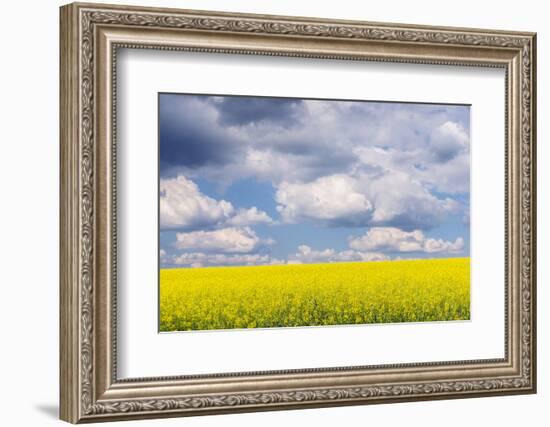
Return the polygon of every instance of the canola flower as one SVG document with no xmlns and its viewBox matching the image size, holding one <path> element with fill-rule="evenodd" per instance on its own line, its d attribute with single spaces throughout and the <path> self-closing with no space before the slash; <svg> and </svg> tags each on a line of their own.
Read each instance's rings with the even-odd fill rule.
<svg viewBox="0 0 550 427">
<path fill-rule="evenodd" d="M 160 269 L 160 331 L 173 331 L 284 327 L 457 320 L 470 319 L 470 258 L 436 259 L 288 265 Z"/>
</svg>

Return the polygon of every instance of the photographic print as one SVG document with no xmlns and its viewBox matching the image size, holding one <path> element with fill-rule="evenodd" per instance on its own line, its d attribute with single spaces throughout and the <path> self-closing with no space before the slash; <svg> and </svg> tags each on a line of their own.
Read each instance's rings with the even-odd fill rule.
<svg viewBox="0 0 550 427">
<path fill-rule="evenodd" d="M 470 105 L 195 94 L 161 93 L 159 99 L 159 327 L 161 332 L 184 331 L 464 320 L 470 319 Z"/>
</svg>

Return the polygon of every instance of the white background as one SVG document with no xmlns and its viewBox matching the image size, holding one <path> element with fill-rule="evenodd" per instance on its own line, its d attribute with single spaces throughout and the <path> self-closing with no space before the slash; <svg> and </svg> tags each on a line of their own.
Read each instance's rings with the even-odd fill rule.
<svg viewBox="0 0 550 427">
<path fill-rule="evenodd" d="M 256 371 L 477 359 L 492 359 L 504 357 L 504 161 L 504 70 L 495 68 L 447 67 L 424 65 L 330 61 L 291 58 L 247 56 L 229 58 L 225 55 L 141 50 L 123 50 L 118 57 L 117 125 L 119 154 L 118 213 L 119 222 L 117 275 L 119 342 L 119 378 L 184 375 L 223 372 Z M 158 278 L 157 261 L 158 145 L 157 102 L 158 92 L 203 93 L 360 99 L 471 104 L 471 137 L 472 165 L 471 224 L 472 244 L 471 321 L 295 328 L 282 328 L 171 333 L 157 334 L 157 282 Z M 485 172 L 487 162 L 493 165 L 490 173 Z M 216 357 L 219 349 L 223 349 L 223 357 Z"/>
<path fill-rule="evenodd" d="M 0 322 L 2 334 L 2 351 L 0 355 L 0 379 L 3 425 L 41 426 L 57 424 L 58 378 L 58 178 L 58 8 L 60 1 L 40 1 L 13 2 L 3 5 L 1 85 L 0 187 L 2 204 L 0 227 L 1 266 L 0 271 Z M 548 414 L 550 378 L 547 367 L 550 350 L 550 338 L 545 335 L 550 319 L 546 305 L 550 299 L 545 283 L 549 281 L 550 267 L 544 261 L 550 251 L 550 244 L 542 238 L 549 235 L 550 200 L 545 189 L 550 179 L 550 171 L 542 166 L 550 161 L 550 151 L 544 143 L 550 136 L 547 123 L 539 119 L 539 255 L 539 390 L 538 395 L 499 397 L 461 400 L 215 416 L 188 419 L 130 422 L 123 425 L 251 426 L 365 424 L 397 425 L 405 421 L 412 426 L 517 425 L 544 425 Z M 550 113 L 546 75 L 550 75 L 550 58 L 544 53 L 550 51 L 550 36 L 543 2 L 525 0 L 521 2 L 484 2 L 465 0 L 459 3 L 417 1 L 359 2 L 352 0 L 333 2 L 315 2 L 283 0 L 261 2 L 232 0 L 142 1 L 134 0 L 136 4 L 293 15 L 304 15 L 335 18 L 538 31 L 539 117 L 548 117 Z"/>
</svg>

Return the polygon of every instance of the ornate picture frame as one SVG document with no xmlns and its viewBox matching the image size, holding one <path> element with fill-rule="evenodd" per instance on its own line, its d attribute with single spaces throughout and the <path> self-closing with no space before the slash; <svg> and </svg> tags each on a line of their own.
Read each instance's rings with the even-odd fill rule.
<svg viewBox="0 0 550 427">
<path fill-rule="evenodd" d="M 60 258 L 60 418 L 71 423 L 269 410 L 531 393 L 536 391 L 536 74 L 536 37 L 534 33 L 345 21 L 77 3 L 61 7 L 60 118 L 61 153 Z M 116 153 L 116 73 L 117 49 L 147 49 L 403 63 L 495 67 L 504 69 L 506 75 L 505 102 L 505 213 L 505 327 L 504 358 L 461 361 L 372 366 L 360 366 L 193 376 L 122 379 L 117 378 L 117 314 Z"/>
</svg>

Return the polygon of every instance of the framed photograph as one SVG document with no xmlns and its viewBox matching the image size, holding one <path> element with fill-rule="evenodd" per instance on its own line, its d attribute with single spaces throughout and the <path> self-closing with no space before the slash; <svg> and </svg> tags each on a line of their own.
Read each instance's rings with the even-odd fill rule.
<svg viewBox="0 0 550 427">
<path fill-rule="evenodd" d="M 61 7 L 61 213 L 60 354 L 61 418 L 72 423 L 221 413 L 529 393 L 536 392 L 536 257 L 535 106 L 536 36 L 532 33 L 88 4 L 73 4 Z"/>
</svg>

